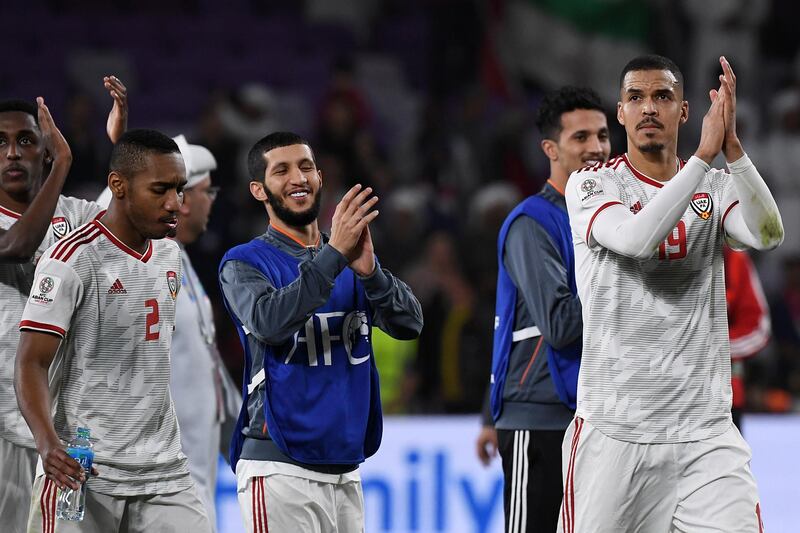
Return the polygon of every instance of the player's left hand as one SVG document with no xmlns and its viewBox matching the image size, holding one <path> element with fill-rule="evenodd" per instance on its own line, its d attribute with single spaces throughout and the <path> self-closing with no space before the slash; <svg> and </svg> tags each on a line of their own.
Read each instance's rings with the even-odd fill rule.
<svg viewBox="0 0 800 533">
<path fill-rule="evenodd" d="M 354 251 L 358 254 L 354 260 L 349 264 L 350 268 L 356 272 L 359 276 L 368 276 L 373 273 L 376 267 L 373 242 L 368 224 L 362 232 Z"/>
<path fill-rule="evenodd" d="M 488 466 L 497 455 L 499 446 L 499 443 L 496 429 L 492 426 L 483 426 L 476 441 L 476 451 L 479 459 L 484 466 Z"/>
<path fill-rule="evenodd" d="M 117 77 L 112 75 L 103 78 L 104 86 L 109 93 L 113 100 L 113 106 L 108 116 L 106 129 L 109 139 L 115 144 L 127 129 L 128 114 L 127 95 L 127 90 L 125 86 Z"/>
<path fill-rule="evenodd" d="M 55 123 L 45 102 L 43 97 L 37 97 L 38 115 L 39 128 L 42 133 L 44 144 L 49 160 L 53 162 L 61 162 L 70 165 L 72 161 L 72 155 L 71 150 L 67 142 Z"/>
<path fill-rule="evenodd" d="M 723 74 L 719 76 L 721 84 L 720 93 L 724 100 L 723 110 L 725 126 L 725 135 L 722 147 L 723 152 L 727 161 L 732 162 L 742 157 L 744 153 L 736 131 L 736 77 L 730 64 L 724 56 L 720 56 L 720 63 L 723 70 Z"/>
</svg>

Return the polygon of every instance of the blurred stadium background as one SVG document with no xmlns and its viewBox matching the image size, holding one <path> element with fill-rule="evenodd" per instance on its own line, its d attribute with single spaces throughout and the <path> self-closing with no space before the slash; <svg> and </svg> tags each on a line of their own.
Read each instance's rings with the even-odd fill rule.
<svg viewBox="0 0 800 533">
<path fill-rule="evenodd" d="M 474 457 L 473 443 L 490 362 L 494 301 L 496 233 L 505 215 L 518 200 L 540 189 L 549 171 L 531 118 L 544 91 L 566 84 L 588 85 L 599 92 L 608 106 L 613 155 L 624 151 L 624 133 L 613 117 L 620 68 L 634 55 L 651 51 L 672 57 L 685 72 L 691 120 L 681 133 L 681 156 L 691 155 L 723 52 L 731 61 L 739 79 L 739 126 L 743 144 L 778 198 L 787 231 L 786 243 L 775 253 L 754 256 L 772 311 L 773 341 L 747 368 L 748 410 L 744 433 L 755 449 L 753 465 L 761 485 L 765 522 L 771 531 L 792 531 L 800 460 L 788 444 L 799 442 L 800 374 L 800 34 L 795 27 L 799 8 L 794 0 L 216 0 L 31 0 L 2 2 L 3 74 L 0 78 L 0 96 L 30 99 L 42 94 L 73 149 L 74 161 L 66 193 L 93 199 L 102 190 L 110 145 L 104 134 L 105 115 L 111 103 L 102 86 L 102 75 L 116 74 L 129 88 L 130 127 L 154 127 L 210 148 L 220 164 L 213 181 L 222 187 L 207 234 L 189 252 L 216 306 L 220 349 L 234 378 L 240 378 L 242 361 L 238 340 L 218 299 L 216 268 L 224 250 L 265 231 L 264 209 L 248 195 L 244 153 L 254 141 L 274 129 L 294 130 L 310 139 L 325 177 L 322 225 L 327 228 L 339 195 L 355 182 L 371 184 L 382 199 L 374 233 L 381 263 L 410 283 L 424 306 L 426 328 L 418 342 L 400 343 L 381 336 L 376 340 L 385 412 L 391 415 L 383 450 L 364 467 L 368 531 L 500 531 L 502 509 L 498 470 L 484 470 Z M 220 531 L 238 531 L 240 526 L 230 478 L 220 479 Z"/>
</svg>

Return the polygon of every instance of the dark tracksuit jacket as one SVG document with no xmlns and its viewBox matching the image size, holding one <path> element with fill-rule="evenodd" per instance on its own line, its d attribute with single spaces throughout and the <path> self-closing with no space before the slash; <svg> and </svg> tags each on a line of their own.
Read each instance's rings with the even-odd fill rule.
<svg viewBox="0 0 800 533">
<path fill-rule="evenodd" d="M 559 350 L 582 337 L 581 303 L 570 290 L 567 270 L 560 254 L 550 235 L 538 222 L 528 216 L 519 216 L 511 225 L 505 242 L 504 265 L 518 291 L 517 295 L 514 331 L 533 326 L 538 327 L 543 338 L 538 350 L 539 336 L 522 340 L 512 345 L 503 395 L 503 408 L 499 419 L 493 423 L 491 418 L 487 393 L 483 411 L 483 423 L 504 430 L 565 430 L 575 413 L 558 398 L 549 370 L 545 343 Z M 566 204 L 564 196 L 547 183 L 539 195 L 566 212 Z"/>
<path fill-rule="evenodd" d="M 260 343 L 279 345 L 300 330 L 311 315 L 330 298 L 336 277 L 348 264 L 347 259 L 328 243 L 328 236 L 322 234 L 320 246 L 303 246 L 270 226 L 265 234 L 258 237 L 281 251 L 301 260 L 298 278 L 285 287 L 277 288 L 257 269 L 244 261 L 230 260 L 224 263 L 220 273 L 220 285 L 230 309 L 254 333 L 247 336 L 251 354 L 261 354 Z M 378 264 L 374 273 L 369 276 L 359 278 L 372 312 L 372 324 L 396 338 L 414 338 L 419 335 L 423 322 L 421 306 L 409 287 Z M 258 390 L 266 385 L 262 382 L 249 396 L 247 408 L 250 424 L 242 430 L 245 438 L 241 453 L 242 459 L 276 461 L 294 464 L 319 472 L 342 473 L 355 469 L 358 465 L 310 465 L 297 462 L 283 453 L 271 439 L 267 429 L 264 413 L 263 396 Z M 249 375 L 256 375 L 265 368 L 263 358 L 254 358 Z"/>
</svg>

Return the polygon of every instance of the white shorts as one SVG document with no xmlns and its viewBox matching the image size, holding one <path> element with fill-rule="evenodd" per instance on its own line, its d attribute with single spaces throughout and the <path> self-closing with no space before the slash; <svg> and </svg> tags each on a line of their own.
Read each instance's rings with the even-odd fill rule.
<svg viewBox="0 0 800 533">
<path fill-rule="evenodd" d="M 28 519 L 28 510 L 30 503 L 36 463 L 38 454 L 36 450 L 18 446 L 0 437 L 0 524 L 4 533 L 25 533 Z"/>
<path fill-rule="evenodd" d="M 56 518 L 56 508 L 57 488 L 54 482 L 48 479 L 43 474 L 37 476 L 34 483 L 33 496 L 30 502 L 30 515 L 28 525 L 28 533 L 106 533 L 122 531 L 130 533 L 177 533 L 181 532 L 204 533 L 211 533 L 211 528 L 204 506 L 197 495 L 193 486 L 180 492 L 167 494 L 132 496 L 113 496 L 87 490 L 85 506 L 85 513 L 83 521 L 64 521 Z"/>
<path fill-rule="evenodd" d="M 638 444 L 611 439 L 581 418 L 575 418 L 565 434 L 562 449 L 562 468 L 564 479 L 564 495 L 559 522 L 559 533 L 674 532 L 763 533 L 757 486 L 749 466 L 751 451 L 734 424 L 722 435 L 702 441 L 671 444 Z"/>
<path fill-rule="evenodd" d="M 340 475 L 317 473 L 295 465 L 270 461 L 239 460 L 236 469 L 238 498 L 247 533 L 364 533 L 363 495 L 358 470 Z"/>
</svg>

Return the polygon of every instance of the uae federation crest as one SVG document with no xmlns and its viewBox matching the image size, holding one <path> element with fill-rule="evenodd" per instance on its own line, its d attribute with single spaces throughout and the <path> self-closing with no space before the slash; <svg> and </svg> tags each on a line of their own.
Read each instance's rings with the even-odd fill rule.
<svg viewBox="0 0 800 533">
<path fill-rule="evenodd" d="M 67 221 L 65 217 L 53 217 L 51 221 L 51 225 L 54 236 L 56 240 L 60 240 L 62 238 L 67 235 L 70 230 L 69 222 Z"/>
<path fill-rule="evenodd" d="M 691 202 L 691 206 L 693 210 L 702 220 L 706 220 L 710 218 L 713 210 L 713 202 L 709 193 L 705 192 L 694 193 Z"/>
<path fill-rule="evenodd" d="M 167 283 L 169 290 L 173 300 L 177 298 L 178 287 L 177 274 L 173 271 L 167 271 L 166 273 Z"/>
</svg>

